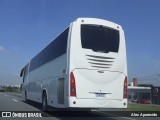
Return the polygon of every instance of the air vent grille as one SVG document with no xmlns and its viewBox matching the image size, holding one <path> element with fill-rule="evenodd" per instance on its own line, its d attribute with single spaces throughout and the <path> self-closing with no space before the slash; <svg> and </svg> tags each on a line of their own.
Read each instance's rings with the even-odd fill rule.
<svg viewBox="0 0 160 120">
<path fill-rule="evenodd" d="M 112 64 L 113 65 L 115 58 L 111 57 L 98 56 L 92 55 L 86 55 L 88 62 L 91 66 L 91 67 L 98 68 L 107 68 L 105 69 L 111 68 Z"/>
</svg>

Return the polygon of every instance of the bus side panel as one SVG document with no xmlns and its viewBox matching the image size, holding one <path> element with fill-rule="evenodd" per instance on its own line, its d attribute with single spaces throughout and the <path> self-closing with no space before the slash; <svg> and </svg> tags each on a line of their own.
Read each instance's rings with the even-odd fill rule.
<svg viewBox="0 0 160 120">
<path fill-rule="evenodd" d="M 45 90 L 46 90 L 48 98 L 48 104 L 52 106 L 54 106 L 58 103 L 57 98 L 57 84 L 58 78 L 65 78 L 66 74 L 65 72 L 66 70 L 66 63 L 67 65 L 66 58 L 66 54 L 63 54 L 63 55 L 51 61 L 36 69 L 30 72 L 28 80 L 29 82 L 27 87 L 27 91 L 28 99 L 38 102 L 42 103 L 42 91 Z"/>
</svg>

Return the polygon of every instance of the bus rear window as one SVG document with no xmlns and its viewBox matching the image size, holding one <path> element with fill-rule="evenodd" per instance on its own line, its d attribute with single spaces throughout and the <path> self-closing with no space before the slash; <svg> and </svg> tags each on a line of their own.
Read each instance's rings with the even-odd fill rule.
<svg viewBox="0 0 160 120">
<path fill-rule="evenodd" d="M 81 40 L 82 48 L 87 49 L 91 49 L 96 52 L 101 52 L 105 53 L 112 52 L 116 52 L 117 54 L 119 47 L 119 31 L 108 27 L 91 25 L 81 25 Z"/>
</svg>

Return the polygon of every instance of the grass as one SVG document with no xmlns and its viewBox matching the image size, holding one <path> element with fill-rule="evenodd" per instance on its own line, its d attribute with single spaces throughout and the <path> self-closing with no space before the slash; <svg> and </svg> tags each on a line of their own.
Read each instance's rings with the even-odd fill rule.
<svg viewBox="0 0 160 120">
<path fill-rule="evenodd" d="M 153 105 L 149 104 L 148 105 L 146 104 L 147 105 L 143 104 L 129 103 L 128 106 L 129 107 L 125 110 L 130 111 L 160 111 L 160 106 Z"/>
</svg>

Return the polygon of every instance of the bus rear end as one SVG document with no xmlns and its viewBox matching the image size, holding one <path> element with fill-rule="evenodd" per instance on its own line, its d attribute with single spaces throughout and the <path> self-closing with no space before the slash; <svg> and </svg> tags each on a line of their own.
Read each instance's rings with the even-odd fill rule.
<svg viewBox="0 0 160 120">
<path fill-rule="evenodd" d="M 69 85 L 68 103 L 69 101 L 68 107 L 79 108 L 127 108 L 127 71 L 126 50 L 124 33 L 120 25 L 104 20 L 91 18 L 80 18 L 73 22 L 71 32 L 69 43 L 69 63 L 68 61 L 69 66 L 68 70 L 70 75 L 68 76 L 69 82 L 68 87 Z"/>
</svg>

